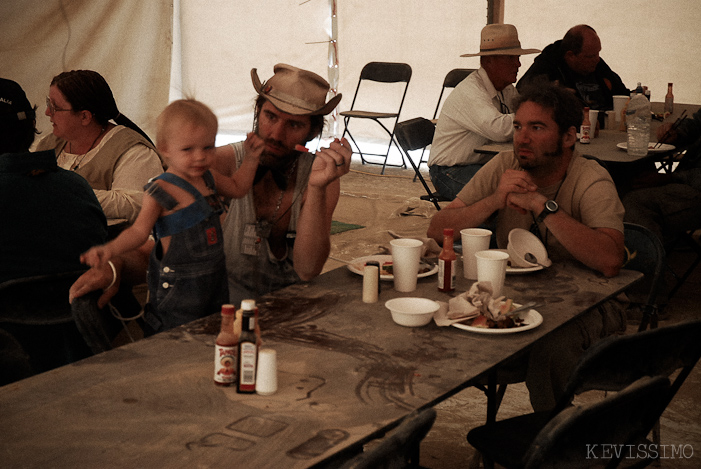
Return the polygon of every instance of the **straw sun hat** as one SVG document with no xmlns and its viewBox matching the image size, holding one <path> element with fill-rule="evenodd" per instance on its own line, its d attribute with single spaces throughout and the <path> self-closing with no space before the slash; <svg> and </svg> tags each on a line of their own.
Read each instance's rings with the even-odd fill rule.
<svg viewBox="0 0 701 469">
<path fill-rule="evenodd" d="M 542 52 L 537 49 L 522 49 L 515 26 L 508 24 L 491 24 L 484 27 L 481 32 L 481 39 L 480 52 L 472 54 L 462 54 L 461 57 L 489 56 L 490 55 L 524 55 Z"/>
<path fill-rule="evenodd" d="M 251 71 L 251 76 L 254 87 L 258 94 L 269 100 L 276 108 L 284 112 L 295 115 L 325 115 L 330 113 L 338 104 L 343 95 L 339 94 L 326 102 L 326 98 L 330 88 L 329 83 L 320 76 L 312 72 L 285 64 L 276 64 L 274 68 L 274 75 L 267 81 L 262 84 L 254 67 Z"/>
</svg>

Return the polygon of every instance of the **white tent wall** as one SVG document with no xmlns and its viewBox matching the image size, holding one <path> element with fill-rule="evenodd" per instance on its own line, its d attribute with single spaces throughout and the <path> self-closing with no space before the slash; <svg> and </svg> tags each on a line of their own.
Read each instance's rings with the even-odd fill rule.
<svg viewBox="0 0 701 469">
<path fill-rule="evenodd" d="M 270 78 L 274 63 L 283 62 L 309 69 L 328 79 L 332 0 L 262 0 L 251 2 L 224 0 L 54 0 L 4 0 L 0 2 L 0 60 L 3 65 L 0 75 L 18 81 L 41 110 L 51 77 L 64 70 L 83 68 L 98 70 L 109 81 L 121 111 L 154 136 L 154 118 L 168 101 L 171 84 L 177 93 L 192 96 L 210 105 L 219 116 L 221 131 L 243 134 L 251 129 L 254 92 L 250 80 L 250 68 L 257 68 L 262 80 Z M 616 2 L 593 0 L 578 6 L 556 0 L 505 1 L 504 22 L 516 24 L 523 46 L 542 48 L 562 36 L 571 25 L 587 22 L 597 30 L 603 41 L 602 56 L 632 89 L 638 80 L 651 87 L 653 100 L 662 100 L 668 82 L 674 82 L 677 102 L 701 103 L 701 61 L 697 52 L 701 39 L 701 11 L 696 0 L 631 0 Z M 480 59 L 458 57 L 479 50 L 479 35 L 487 16 L 487 0 L 337 0 L 338 91 L 344 94 L 339 110 L 349 109 L 362 65 L 370 61 L 409 62 L 414 72 L 401 119 L 432 115 L 445 73 L 454 68 L 478 68 Z M 178 25 L 174 76 L 170 79 L 172 24 Z M 356 135 L 370 139 L 383 135 L 373 127 Z M 48 118 L 40 116 L 37 123 L 42 131 L 50 129 Z M 522 56 L 522 75 L 535 56 Z M 386 106 L 381 98 L 373 98 L 373 108 Z M 173 7 L 178 15 L 173 22 Z"/>
<path fill-rule="evenodd" d="M 1 0 L 0 8 L 0 76 L 17 81 L 25 90 L 31 103 L 38 106 L 37 126 L 44 136 L 52 131 L 49 120 L 43 113 L 51 79 L 57 74 L 74 69 L 92 69 L 102 74 L 110 85 L 120 111 L 151 135 L 155 136 L 155 118 L 168 101 L 168 88 L 170 72 L 172 5 L 168 0 Z"/>
<path fill-rule="evenodd" d="M 601 57 L 620 75 L 625 85 L 634 90 L 638 81 L 650 88 L 652 101 L 664 101 L 668 82 L 674 83 L 675 101 L 681 103 L 701 103 L 701 23 L 701 3 L 697 0 L 625 0 L 617 2 L 601 0 L 592 0 L 582 4 L 554 0 L 530 1 L 520 1 L 506 0 L 504 22 L 517 25 L 522 44 L 541 49 L 563 36 L 570 27 L 579 24 L 588 24 L 596 30 L 602 41 Z M 530 67 L 536 55 L 523 56 L 520 76 Z"/>
</svg>

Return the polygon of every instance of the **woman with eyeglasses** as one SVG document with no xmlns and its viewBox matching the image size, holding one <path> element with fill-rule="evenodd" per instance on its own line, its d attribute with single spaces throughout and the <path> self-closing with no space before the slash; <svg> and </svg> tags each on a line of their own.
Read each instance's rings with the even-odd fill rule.
<svg viewBox="0 0 701 469">
<path fill-rule="evenodd" d="M 37 145 L 37 150 L 55 149 L 58 167 L 76 172 L 85 178 L 93 189 L 108 219 L 126 219 L 129 225 L 135 220 L 140 210 L 144 186 L 149 179 L 162 173 L 163 167 L 161 160 L 148 136 L 133 122 L 120 113 L 109 85 L 99 73 L 89 70 L 72 70 L 53 77 L 46 100 L 46 115 L 51 119 L 53 134 L 43 138 Z"/>
</svg>

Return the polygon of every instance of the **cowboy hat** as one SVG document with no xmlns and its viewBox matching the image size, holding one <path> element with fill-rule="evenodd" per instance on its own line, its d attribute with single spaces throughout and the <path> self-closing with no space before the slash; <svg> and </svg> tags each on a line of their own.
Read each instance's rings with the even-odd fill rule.
<svg viewBox="0 0 701 469">
<path fill-rule="evenodd" d="M 524 55 L 542 52 L 537 49 L 522 49 L 515 26 L 508 24 L 489 24 L 484 27 L 481 32 L 481 39 L 480 52 L 473 54 L 462 54 L 461 57 L 489 56 L 490 55 Z"/>
<path fill-rule="evenodd" d="M 312 72 L 285 64 L 276 64 L 274 68 L 274 74 L 268 81 L 261 83 L 255 67 L 251 71 L 251 76 L 254 88 L 259 95 L 267 99 L 279 110 L 294 115 L 325 115 L 330 113 L 338 104 L 343 95 L 339 94 L 326 102 L 326 98 L 330 89 L 329 83 L 320 76 Z"/>
</svg>

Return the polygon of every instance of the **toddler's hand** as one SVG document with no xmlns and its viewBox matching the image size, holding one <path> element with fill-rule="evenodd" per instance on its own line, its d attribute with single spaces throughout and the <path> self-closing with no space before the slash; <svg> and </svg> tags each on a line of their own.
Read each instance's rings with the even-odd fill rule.
<svg viewBox="0 0 701 469">
<path fill-rule="evenodd" d="M 247 137 L 244 143 L 244 148 L 245 152 L 244 159 L 253 159 L 254 162 L 258 163 L 263 150 L 265 145 L 264 140 L 259 137 L 255 132 L 251 132 L 247 134 Z"/>
<path fill-rule="evenodd" d="M 80 256 L 81 262 L 90 266 L 91 267 L 98 267 L 103 265 L 107 263 L 111 256 L 108 249 L 103 246 L 98 246 L 92 248 Z"/>
</svg>

